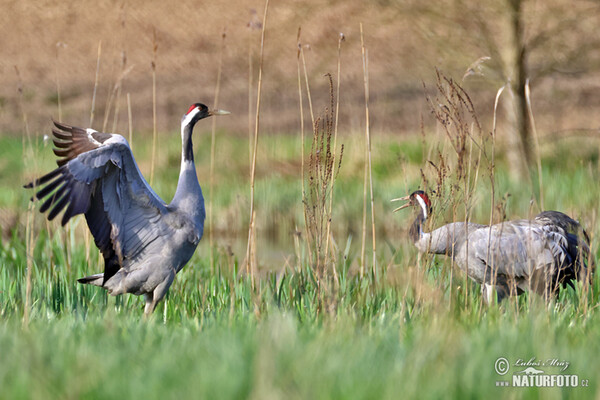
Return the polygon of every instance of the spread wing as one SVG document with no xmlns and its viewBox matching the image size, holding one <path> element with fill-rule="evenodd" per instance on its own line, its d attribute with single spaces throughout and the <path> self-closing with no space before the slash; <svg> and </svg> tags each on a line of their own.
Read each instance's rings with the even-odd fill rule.
<svg viewBox="0 0 600 400">
<path fill-rule="evenodd" d="M 34 197 L 44 201 L 39 212 L 50 210 L 47 218 L 51 220 L 64 210 L 62 225 L 75 215 L 84 214 L 96 244 L 103 254 L 105 261 L 104 283 L 121 268 L 133 268 L 133 262 L 147 251 L 160 251 L 166 238 L 174 233 L 163 217 L 169 213 L 166 205 L 150 187 L 139 170 L 127 141 L 120 135 L 103 133 L 88 129 L 79 128 L 60 123 L 54 122 L 53 132 L 56 155 L 64 158 L 57 160 L 58 168 L 25 186 L 38 190 Z"/>
</svg>

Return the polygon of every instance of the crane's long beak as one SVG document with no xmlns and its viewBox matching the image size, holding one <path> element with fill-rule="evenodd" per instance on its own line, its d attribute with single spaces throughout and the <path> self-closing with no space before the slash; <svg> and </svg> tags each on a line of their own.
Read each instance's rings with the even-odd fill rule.
<svg viewBox="0 0 600 400">
<path fill-rule="evenodd" d="M 226 115 L 231 113 L 229 111 L 218 109 L 214 109 L 216 110 L 211 110 L 211 115 Z"/>
<path fill-rule="evenodd" d="M 391 202 L 402 201 L 406 201 L 410 200 L 410 195 L 407 195 L 407 196 L 390 200 Z M 407 203 L 393 210 L 393 212 L 396 212 L 400 210 L 410 206 L 411 205 L 410 202 Z"/>
</svg>

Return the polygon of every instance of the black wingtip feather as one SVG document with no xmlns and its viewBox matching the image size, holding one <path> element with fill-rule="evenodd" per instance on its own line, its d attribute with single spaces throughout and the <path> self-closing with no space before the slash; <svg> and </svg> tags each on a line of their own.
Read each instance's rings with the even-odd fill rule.
<svg viewBox="0 0 600 400">
<path fill-rule="evenodd" d="M 73 217 L 72 204 L 69 204 L 69 205 L 65 211 L 61 220 L 61 226 L 65 226 L 68 221 Z"/>
<path fill-rule="evenodd" d="M 59 174 L 62 173 L 63 169 L 59 167 L 55 169 L 47 174 L 29 183 L 24 186 L 26 188 L 32 188 L 40 186 L 53 179 Z"/>
<path fill-rule="evenodd" d="M 48 220 L 52 220 L 64 209 L 67 204 L 69 200 L 70 189 L 56 204 L 50 212 L 49 212 L 48 216 Z"/>
<path fill-rule="evenodd" d="M 40 200 L 48 195 L 62 183 L 66 181 L 62 177 L 57 179 L 56 179 L 48 184 L 37 192 L 33 198 L 32 196 L 33 201 L 34 197 Z"/>
<path fill-rule="evenodd" d="M 61 199 L 67 188 L 66 183 L 65 183 L 58 189 L 44 202 L 40 208 L 40 212 L 43 213 L 49 209 L 52 205 Z"/>
<path fill-rule="evenodd" d="M 64 226 L 73 216 L 86 212 L 89 207 L 90 200 L 90 194 L 85 185 L 74 183 L 76 184 L 72 184 L 71 196 L 69 204 L 62 218 L 61 224 Z"/>
</svg>

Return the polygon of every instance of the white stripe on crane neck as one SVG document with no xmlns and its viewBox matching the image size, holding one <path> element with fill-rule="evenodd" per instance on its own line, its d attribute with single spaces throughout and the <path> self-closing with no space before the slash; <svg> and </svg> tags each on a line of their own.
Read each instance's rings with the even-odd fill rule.
<svg viewBox="0 0 600 400">
<path fill-rule="evenodd" d="M 424 219 L 427 219 L 428 215 L 427 205 L 426 204 L 422 197 L 418 194 L 415 194 L 416 198 L 423 211 L 424 217 Z"/>
<path fill-rule="evenodd" d="M 192 110 L 192 111 L 188 113 L 182 121 L 182 127 L 184 127 L 188 125 L 192 120 L 200 111 L 201 110 L 197 107 Z"/>
</svg>

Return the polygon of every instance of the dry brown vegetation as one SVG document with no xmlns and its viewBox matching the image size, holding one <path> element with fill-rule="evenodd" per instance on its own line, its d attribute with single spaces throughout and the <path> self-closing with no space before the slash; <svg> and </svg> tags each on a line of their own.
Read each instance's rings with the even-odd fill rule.
<svg viewBox="0 0 600 400">
<path fill-rule="evenodd" d="M 160 132 L 174 129 L 187 104 L 199 100 L 211 105 L 216 80 L 222 30 L 227 34 L 223 66 L 220 104 L 236 116 L 219 122 L 219 126 L 242 135 L 247 131 L 249 56 L 254 75 L 258 69 L 261 18 L 264 2 L 230 1 L 225 2 L 193 1 L 164 2 L 16 1 L 4 0 L 0 20 L 0 133 L 22 132 L 21 114 L 18 109 L 15 65 L 19 68 L 23 81 L 25 106 L 33 133 L 47 132 L 49 115 L 57 117 L 58 86 L 64 119 L 83 126 L 88 123 L 99 43 L 102 42 L 95 128 L 101 128 L 108 99 L 124 69 L 132 68 L 123 80 L 118 102 L 121 108 L 117 128 L 119 132 L 127 132 L 126 94 L 130 93 L 134 130 L 149 132 L 152 128 L 152 80 L 153 36 L 157 37 L 157 125 Z M 461 77 L 472 62 L 486 55 L 484 35 L 478 40 L 477 21 L 460 15 L 461 4 L 448 0 L 431 9 L 412 1 L 382 1 L 378 2 L 336 1 L 275 2 L 269 7 L 270 19 L 265 46 L 262 130 L 269 132 L 298 132 L 296 74 L 297 28 L 302 25 L 302 37 L 311 84 L 324 104 L 315 104 L 316 109 L 325 107 L 328 88 L 322 74 L 336 71 L 338 35 L 342 31 L 346 37 L 342 59 L 340 132 L 358 131 L 363 123 L 363 97 L 359 23 L 363 22 L 369 57 L 372 131 L 401 133 L 418 131 L 420 113 L 428 114 L 420 81 L 432 82 L 435 78 L 433 67 L 438 66 L 452 76 Z M 599 126 L 598 75 L 591 58 L 584 59 L 569 71 L 555 71 L 533 84 L 532 93 L 538 129 L 542 136 L 565 129 L 579 129 Z M 593 15 L 579 29 L 556 33 L 562 39 L 547 51 L 532 54 L 533 68 L 540 58 L 561 59 L 573 47 L 588 42 L 598 31 L 588 31 L 598 17 Z M 547 16 L 553 9 L 570 17 L 594 4 L 589 2 L 546 1 L 547 10 L 529 6 L 527 18 L 532 32 L 551 23 Z M 483 119 L 490 114 L 498 82 L 477 77 L 465 83 Z M 489 18 L 489 30 L 502 44 L 501 10 L 484 2 L 480 18 Z M 475 5 L 469 5 L 466 11 L 476 13 Z M 583 46 L 592 56 L 598 51 Z"/>
</svg>

